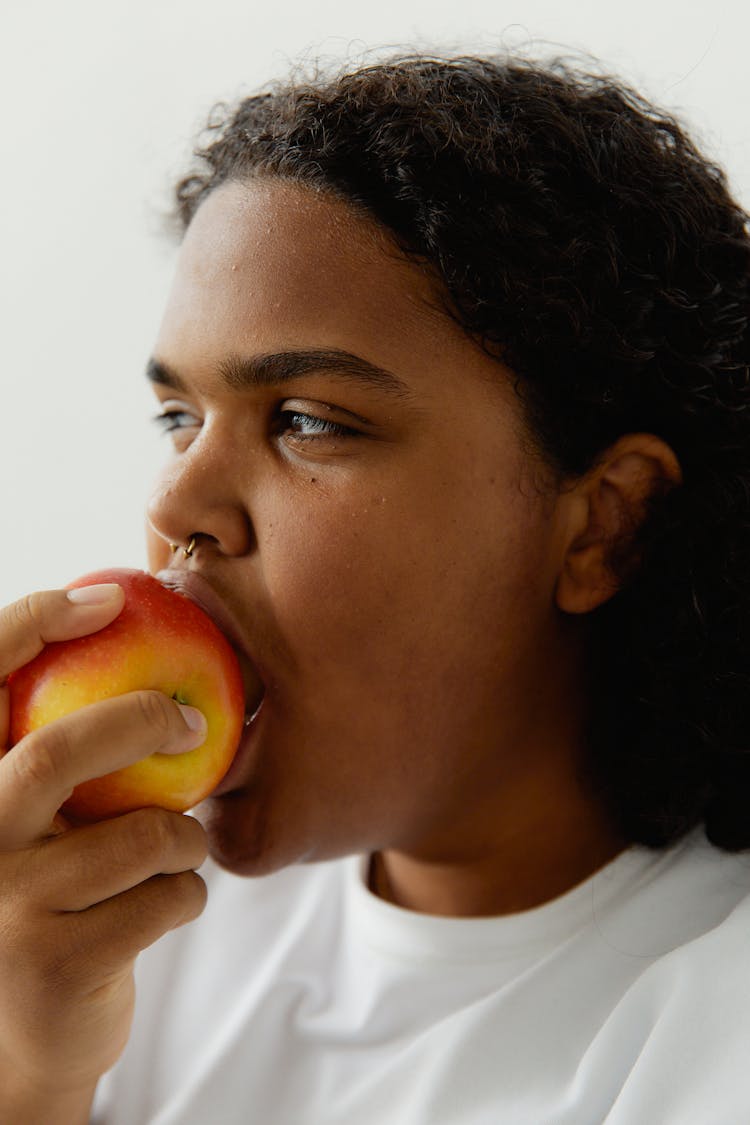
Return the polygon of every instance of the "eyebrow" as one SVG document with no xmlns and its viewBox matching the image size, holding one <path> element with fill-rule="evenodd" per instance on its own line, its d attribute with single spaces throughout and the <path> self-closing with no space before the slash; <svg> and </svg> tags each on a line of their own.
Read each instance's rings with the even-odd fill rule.
<svg viewBox="0 0 750 1125">
<path fill-rule="evenodd" d="M 232 356 L 218 364 L 222 381 L 227 388 L 239 391 L 276 385 L 312 373 L 332 374 L 346 380 L 363 383 L 402 397 L 410 394 L 407 385 L 392 372 L 345 350 L 332 348 L 298 349 L 246 357 Z M 146 376 L 150 382 L 182 392 L 188 391 L 187 382 L 167 363 L 152 356 L 147 365 Z"/>
</svg>

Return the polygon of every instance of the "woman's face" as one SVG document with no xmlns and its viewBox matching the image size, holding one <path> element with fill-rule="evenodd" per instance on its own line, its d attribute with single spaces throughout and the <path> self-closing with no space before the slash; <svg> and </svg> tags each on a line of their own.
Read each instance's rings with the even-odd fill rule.
<svg viewBox="0 0 750 1125">
<path fill-rule="evenodd" d="M 555 607 L 554 592 L 565 536 L 562 500 L 527 437 L 509 373 L 483 353 L 438 307 L 427 272 L 401 258 L 379 228 L 335 200 L 278 180 L 223 185 L 203 202 L 186 235 L 151 368 L 169 432 L 170 456 L 149 503 L 151 569 L 169 568 L 176 585 L 206 582 L 232 619 L 232 635 L 242 650 L 251 711 L 256 700 L 255 675 L 263 682 L 264 700 L 225 786 L 199 809 L 217 859 L 238 872 L 260 873 L 297 861 L 389 847 L 429 855 L 469 847 L 509 816 L 530 779 L 573 772 L 570 747 L 578 721 L 576 668 L 565 620 Z M 169 550 L 169 540 L 183 544 L 196 537 L 191 558 Z"/>
</svg>

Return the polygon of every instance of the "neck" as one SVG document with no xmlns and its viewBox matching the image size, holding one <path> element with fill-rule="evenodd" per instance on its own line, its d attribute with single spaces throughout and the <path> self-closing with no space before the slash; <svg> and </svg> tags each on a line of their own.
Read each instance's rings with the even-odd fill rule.
<svg viewBox="0 0 750 1125">
<path fill-rule="evenodd" d="M 623 850 L 627 843 L 613 830 L 600 808 L 583 798 L 575 804 L 562 800 L 557 793 L 552 801 L 537 804 L 534 817 L 509 816 L 500 830 L 489 837 L 479 829 L 470 844 L 452 848 L 432 845 L 413 849 L 389 849 L 372 855 L 369 888 L 380 897 L 400 907 L 428 914 L 463 917 L 501 915 L 531 909 L 552 900 L 584 881 Z"/>
<path fill-rule="evenodd" d="M 535 908 L 563 894 L 593 875 L 627 846 L 628 841 L 617 832 L 600 798 L 592 792 L 586 778 L 586 734 L 590 699 L 585 657 L 587 638 L 573 621 L 545 646 L 546 669 L 532 668 L 524 691 L 523 682 L 515 695 L 528 701 L 525 707 L 517 706 L 515 725 L 506 724 L 505 742 L 491 754 L 466 755 L 480 765 L 475 771 L 469 769 L 439 792 L 424 819 L 406 837 L 394 838 L 372 857 L 371 888 L 378 896 L 406 909 L 443 916 L 496 916 Z"/>
</svg>

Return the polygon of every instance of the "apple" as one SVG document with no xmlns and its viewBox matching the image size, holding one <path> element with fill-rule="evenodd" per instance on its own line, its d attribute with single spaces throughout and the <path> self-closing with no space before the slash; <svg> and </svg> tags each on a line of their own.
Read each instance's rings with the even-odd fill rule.
<svg viewBox="0 0 750 1125">
<path fill-rule="evenodd" d="M 95 821 L 153 804 L 183 813 L 212 792 L 226 772 L 239 745 L 245 717 L 244 689 L 239 663 L 231 645 L 210 617 L 189 598 L 166 587 L 148 573 L 129 569 L 109 569 L 89 574 L 71 583 L 71 587 L 117 582 L 124 588 L 125 605 L 118 617 L 102 630 L 81 638 L 48 644 L 36 658 L 9 677 L 11 709 L 10 738 L 11 746 L 32 731 L 89 703 L 140 689 L 157 689 L 178 701 L 198 708 L 206 716 L 208 731 L 204 744 L 180 755 L 154 754 L 132 765 L 79 785 L 63 806 L 63 812 L 76 822 Z"/>
</svg>

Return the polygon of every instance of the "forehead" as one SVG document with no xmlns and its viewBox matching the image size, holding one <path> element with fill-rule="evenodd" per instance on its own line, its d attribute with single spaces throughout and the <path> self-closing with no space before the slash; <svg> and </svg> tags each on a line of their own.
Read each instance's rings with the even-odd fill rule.
<svg viewBox="0 0 750 1125">
<path fill-rule="evenodd" d="M 221 358 L 213 352 L 256 353 L 286 347 L 340 347 L 407 373 L 439 359 L 465 363 L 469 352 L 480 363 L 484 354 L 442 308 L 437 284 L 430 268 L 405 259 L 385 230 L 338 199 L 288 182 L 260 178 L 246 183 L 227 183 L 208 196 L 194 216 L 181 248 L 175 280 L 157 347 L 178 362 L 174 349 L 210 360 Z M 499 364 L 492 362 L 491 378 L 497 381 Z"/>
</svg>

